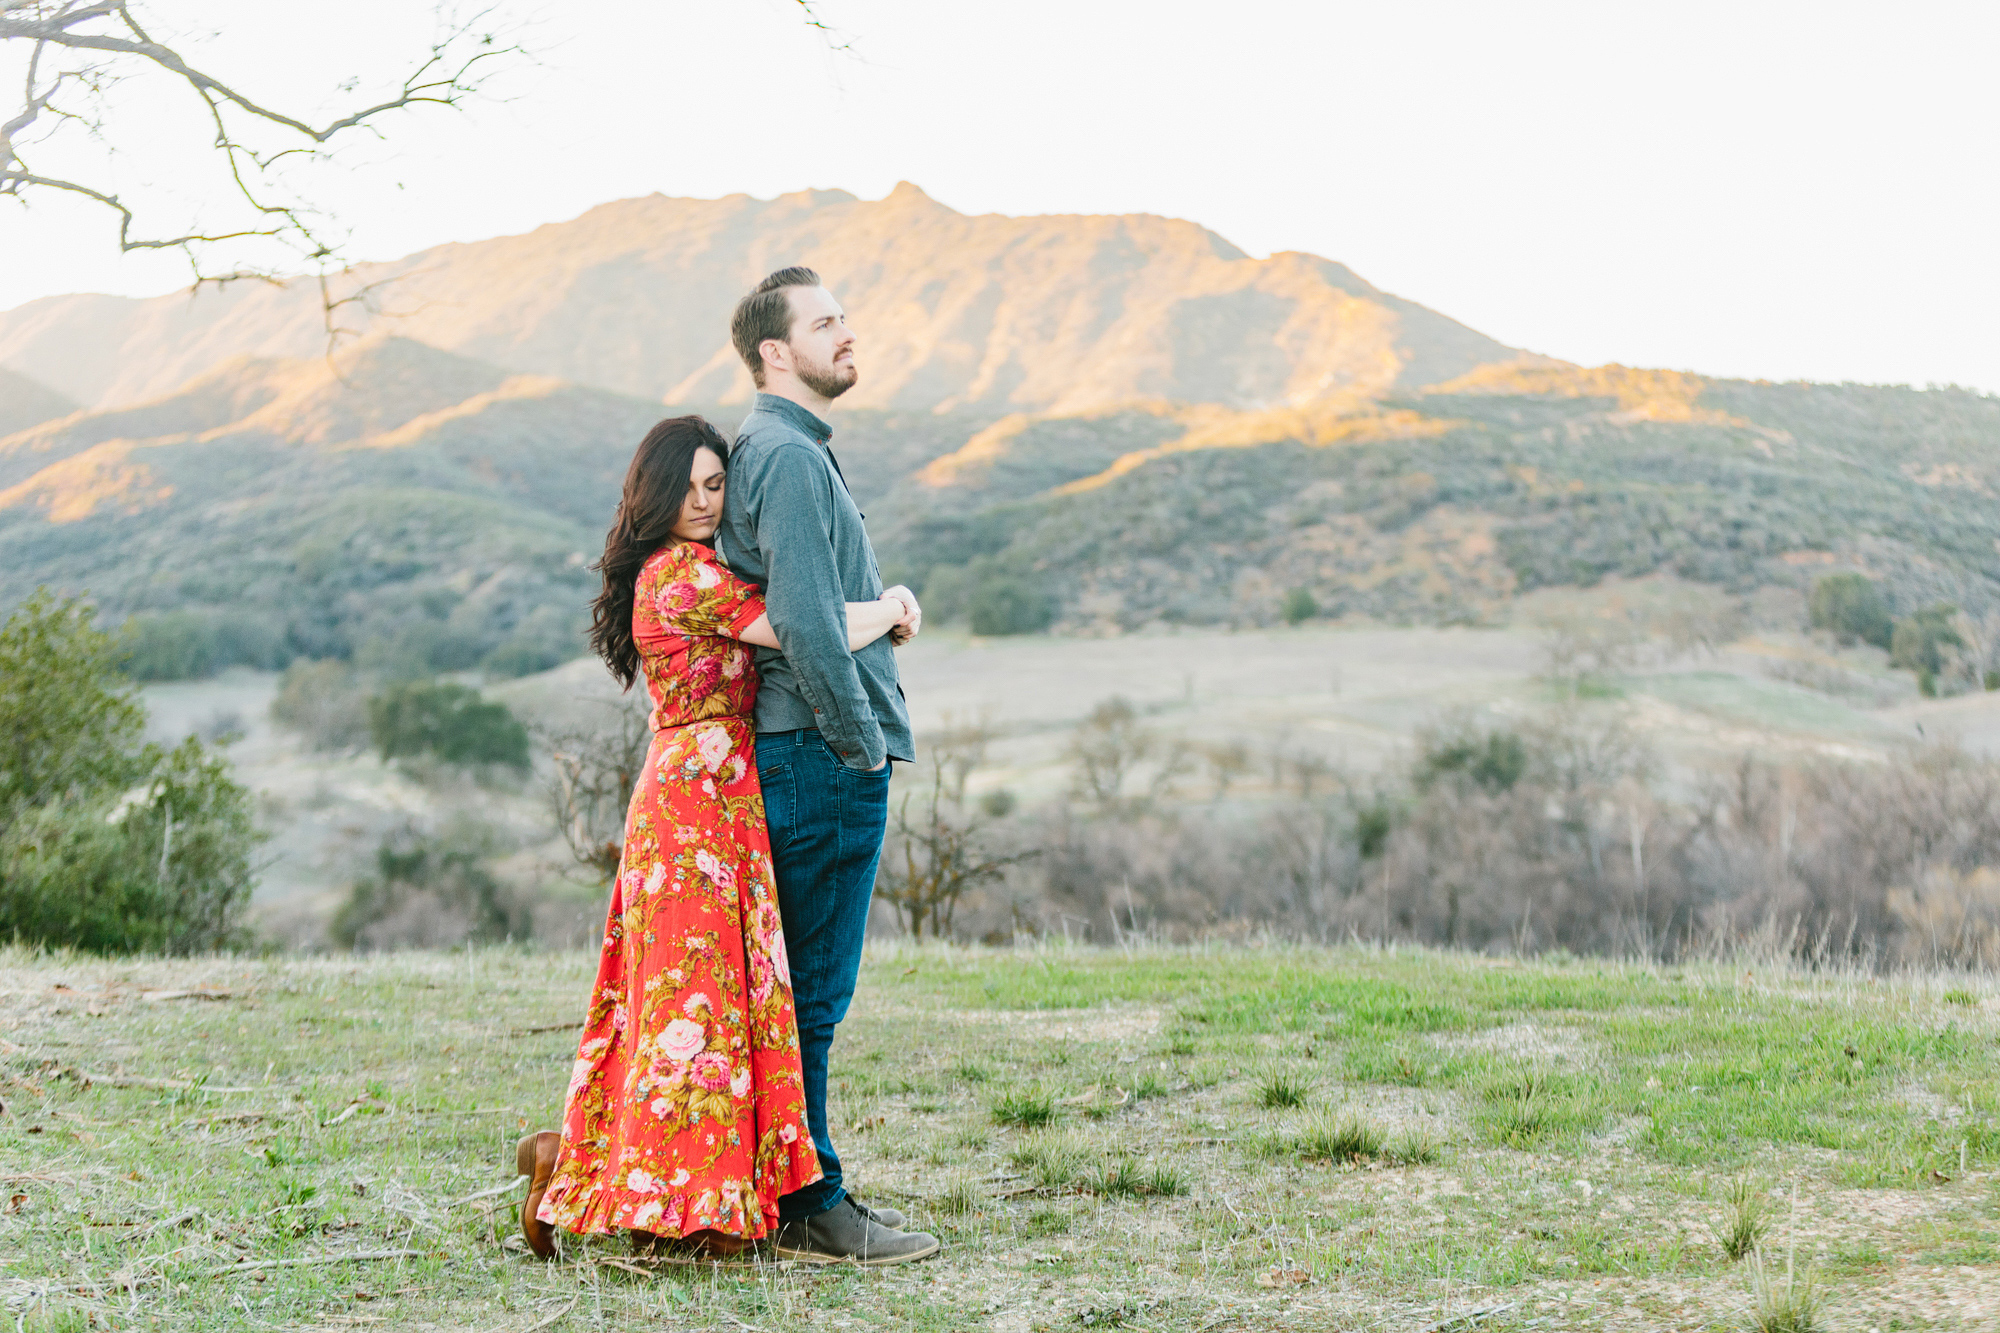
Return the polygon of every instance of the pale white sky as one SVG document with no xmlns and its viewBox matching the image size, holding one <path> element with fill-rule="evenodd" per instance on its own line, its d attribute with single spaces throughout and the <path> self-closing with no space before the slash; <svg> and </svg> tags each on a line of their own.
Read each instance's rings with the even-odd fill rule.
<svg viewBox="0 0 2000 1333">
<path fill-rule="evenodd" d="M 353 254 L 374 259 L 567 219 L 603 201 L 656 191 L 698 197 L 834 186 L 877 198 L 903 178 L 966 213 L 1152 212 L 1196 219 L 1253 253 L 1310 250 L 1509 343 L 1588 364 L 1610 361 L 1757 377 L 1965 383 L 2000 392 L 2000 5 L 1982 3 L 1515 3 L 1107 0 L 819 0 L 856 54 L 831 54 L 785 0 L 605 0 L 588 6 L 517 0 L 539 60 L 500 80 L 509 100 L 407 118 L 312 182 L 355 229 Z M 333 105 L 342 78 L 380 79 L 430 28 L 414 0 L 153 0 L 158 30 L 217 29 L 199 44 L 216 70 L 285 107 Z M 117 257 L 109 223 L 78 206 L 0 204 L 0 308 L 74 289 L 155 294 L 184 280 L 172 259 Z M 129 86 L 119 188 L 135 198 L 167 179 L 194 206 L 210 195 L 186 99 L 153 100 Z"/>
</svg>

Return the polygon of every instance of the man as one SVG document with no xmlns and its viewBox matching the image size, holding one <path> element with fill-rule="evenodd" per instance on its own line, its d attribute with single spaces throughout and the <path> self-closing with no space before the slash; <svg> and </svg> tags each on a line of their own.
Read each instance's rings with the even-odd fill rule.
<svg viewBox="0 0 2000 1333">
<path fill-rule="evenodd" d="M 934 1255 L 940 1244 L 931 1234 L 903 1231 L 900 1213 L 863 1206 L 845 1193 L 825 1111 L 828 1059 L 836 1026 L 845 1014 L 855 988 L 876 868 L 886 828 L 890 759 L 912 759 L 913 739 L 889 638 L 849 653 L 843 604 L 885 595 L 863 522 L 829 446 L 832 432 L 825 419 L 833 400 L 856 383 L 855 338 L 838 303 L 809 268 L 787 268 L 771 275 L 737 305 L 731 335 L 760 392 L 733 446 L 717 547 L 733 571 L 762 587 L 780 648 L 758 650 L 757 752 L 798 1023 L 807 1117 L 825 1178 L 780 1199 L 779 1255 L 816 1262 L 901 1263 Z M 897 588 L 910 610 L 902 628 L 913 634 L 920 624 L 915 598 Z"/>
</svg>

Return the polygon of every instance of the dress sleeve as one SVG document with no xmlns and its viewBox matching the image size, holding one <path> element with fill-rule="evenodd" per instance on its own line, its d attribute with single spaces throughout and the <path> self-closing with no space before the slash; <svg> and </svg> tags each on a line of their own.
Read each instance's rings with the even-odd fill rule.
<svg viewBox="0 0 2000 1333">
<path fill-rule="evenodd" d="M 654 606 L 663 629 L 688 637 L 718 636 L 736 639 L 753 622 L 766 613 L 765 601 L 758 589 L 726 569 L 710 549 L 688 541 L 676 550 L 653 590 Z"/>
</svg>

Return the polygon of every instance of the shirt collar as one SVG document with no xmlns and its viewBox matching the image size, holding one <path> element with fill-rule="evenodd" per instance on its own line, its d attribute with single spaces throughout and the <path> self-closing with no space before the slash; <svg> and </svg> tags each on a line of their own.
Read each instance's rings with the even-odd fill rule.
<svg viewBox="0 0 2000 1333">
<path fill-rule="evenodd" d="M 753 410 L 771 413 L 778 416 L 823 445 L 829 442 L 833 432 L 828 424 L 812 412 L 789 399 L 761 392 L 757 394 Z"/>
</svg>

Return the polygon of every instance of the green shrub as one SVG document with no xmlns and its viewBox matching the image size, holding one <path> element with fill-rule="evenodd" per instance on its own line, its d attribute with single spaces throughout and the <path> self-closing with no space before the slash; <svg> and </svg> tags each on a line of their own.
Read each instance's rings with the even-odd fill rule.
<svg viewBox="0 0 2000 1333">
<path fill-rule="evenodd" d="M 498 764 L 524 770 L 530 765 L 528 732 L 503 704 L 482 699 L 478 691 L 462 685 L 432 681 L 415 681 L 397 685 L 368 700 L 367 708 L 371 738 L 384 760 L 430 754 L 455 765 Z"/>
<path fill-rule="evenodd" d="M 1318 615 L 1321 609 L 1311 592 L 1304 588 L 1294 588 L 1285 595 L 1281 608 L 1281 614 L 1288 625 L 1295 626 Z"/>
<path fill-rule="evenodd" d="M 197 679 L 211 675 L 216 668 L 214 635 L 203 617 L 191 612 L 177 611 L 155 616 L 133 617 L 125 623 L 126 669 L 131 678 L 146 681 Z"/>
<path fill-rule="evenodd" d="M 106 683 L 116 679 L 119 654 L 114 640 L 93 626 L 93 609 L 75 600 L 58 601 L 38 591 L 0 627 L 0 827 L 26 807 L 122 789 L 138 781 L 150 765 L 141 753 L 146 713 L 129 687 Z"/>
<path fill-rule="evenodd" d="M 1419 733 L 1417 759 L 1413 781 L 1419 791 L 1427 791 L 1445 777 L 1457 774 L 1491 793 L 1510 790 L 1526 772 L 1530 761 L 1528 747 L 1520 735 L 1506 731 L 1482 733 L 1469 725 Z"/>
<path fill-rule="evenodd" d="M 489 830 L 467 823 L 432 837 L 408 827 L 384 839 L 377 848 L 375 873 L 356 883 L 330 925 L 330 935 L 344 948 L 443 947 L 467 942 L 495 943 L 528 937 L 532 932 L 532 911 L 509 894 L 486 867 L 497 849 Z"/>
<path fill-rule="evenodd" d="M 94 626 L 92 608 L 38 591 L 0 626 L 0 937 L 107 953 L 145 949 L 169 952 L 207 951 L 233 943 L 253 885 L 250 857 L 256 841 L 248 792 L 230 779 L 227 764 L 192 737 L 170 752 L 143 742 L 145 714 L 129 685 L 116 683 L 123 646 Z"/>
<path fill-rule="evenodd" d="M 1021 578 L 991 574 L 974 588 L 967 602 L 971 630 L 974 634 L 996 636 L 1039 632 L 1048 628 L 1054 617 L 1055 608 L 1051 599 Z"/>
<path fill-rule="evenodd" d="M 191 737 L 171 753 L 150 752 L 158 762 L 151 781 L 118 800 L 105 790 L 89 801 L 31 806 L 0 835 L 0 937 L 102 953 L 141 951 L 188 953 L 211 951 L 241 942 L 239 920 L 254 887 L 250 855 L 256 843 L 249 792 L 229 779 L 227 765 Z"/>
<path fill-rule="evenodd" d="M 264 621 L 241 615 L 215 616 L 185 610 L 128 618 L 122 630 L 126 672 L 133 679 L 148 681 L 187 680 L 207 677 L 226 667 L 241 665 L 267 669 L 283 666 L 290 656 L 280 632 Z"/>
<path fill-rule="evenodd" d="M 552 669 L 566 660 L 565 655 L 553 645 L 529 641 L 511 640 L 480 658 L 479 668 L 487 677 L 505 679 L 516 678 Z"/>
<path fill-rule="evenodd" d="M 1874 582 L 1859 573 L 1843 573 L 1823 577 L 1815 584 L 1809 601 L 1809 617 L 1813 627 L 1832 631 L 1843 644 L 1858 640 L 1887 649 L 1892 645 L 1893 625 L 1888 603 Z"/>
<path fill-rule="evenodd" d="M 1928 676 L 1934 684 L 1926 693 L 1934 692 L 1935 677 L 1947 669 L 1949 651 L 1964 647 L 1964 641 L 1952 624 L 1958 608 L 1948 604 L 1938 604 L 1923 609 L 1895 623 L 1891 646 L 1891 665 L 1918 673 L 1920 686 Z"/>
</svg>

